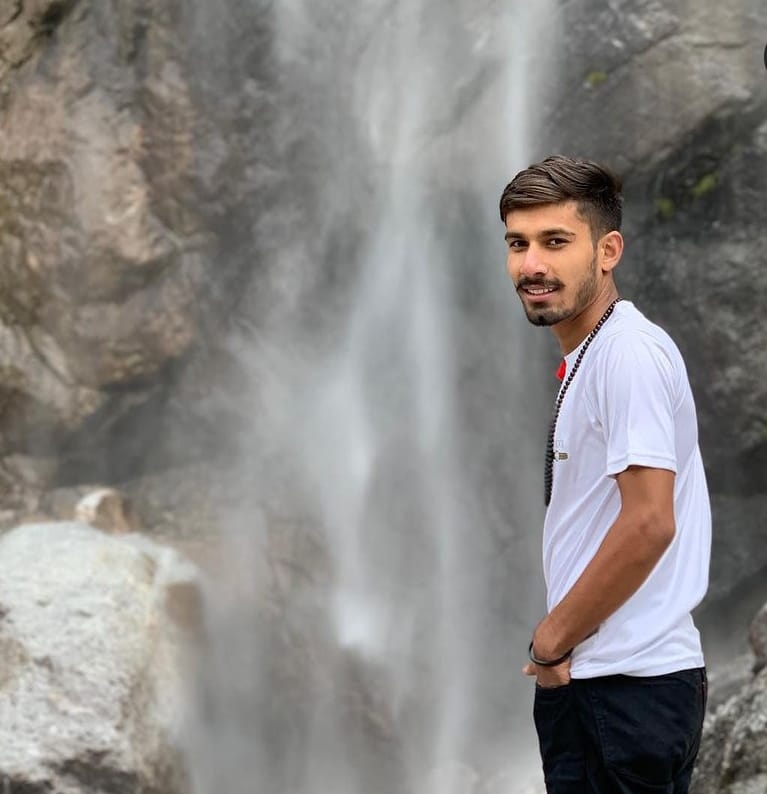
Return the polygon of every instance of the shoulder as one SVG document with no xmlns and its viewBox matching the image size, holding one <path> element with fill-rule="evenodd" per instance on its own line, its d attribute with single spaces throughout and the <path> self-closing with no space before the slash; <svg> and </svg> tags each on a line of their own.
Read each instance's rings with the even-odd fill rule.
<svg viewBox="0 0 767 794">
<path fill-rule="evenodd" d="M 659 326 L 649 320 L 630 304 L 624 307 L 620 304 L 621 312 L 600 331 L 601 339 L 595 339 L 594 357 L 590 366 L 590 376 L 584 379 L 587 398 L 597 414 L 615 410 L 617 405 L 642 413 L 651 406 L 662 404 L 675 410 L 686 392 L 687 374 L 681 354 L 671 337 Z"/>
<path fill-rule="evenodd" d="M 597 357 L 603 366 L 634 369 L 648 366 L 653 369 L 659 367 L 670 372 L 675 372 L 685 369 L 680 351 L 671 336 L 661 327 L 647 318 L 630 302 L 624 301 L 616 309 L 615 320 L 605 327 L 598 346 L 599 353 Z"/>
</svg>

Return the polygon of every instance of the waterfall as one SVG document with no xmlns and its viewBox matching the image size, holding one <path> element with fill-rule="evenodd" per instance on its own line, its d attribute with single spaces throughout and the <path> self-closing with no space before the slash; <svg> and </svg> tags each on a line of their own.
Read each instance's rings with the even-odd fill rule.
<svg viewBox="0 0 767 794">
<path fill-rule="evenodd" d="M 253 425 L 240 434 L 246 475 L 251 483 L 253 501 L 233 517 L 226 577 L 212 587 L 211 654 L 200 662 L 199 689 L 187 746 L 196 794 L 377 794 L 452 794 L 523 791 L 537 764 L 530 720 L 531 684 L 520 676 L 527 636 L 542 608 L 538 559 L 541 507 L 528 496 L 539 492 L 540 402 L 526 381 L 542 354 L 539 336 L 527 328 L 503 270 L 502 230 L 495 207 L 503 185 L 531 156 L 535 122 L 545 98 L 546 55 L 531 48 L 554 0 L 537 4 L 412 0 L 369 0 L 351 5 L 331 0 L 280 0 L 273 9 L 276 70 L 285 103 L 273 131 L 287 172 L 283 223 L 254 325 L 232 342 L 252 378 Z"/>
</svg>

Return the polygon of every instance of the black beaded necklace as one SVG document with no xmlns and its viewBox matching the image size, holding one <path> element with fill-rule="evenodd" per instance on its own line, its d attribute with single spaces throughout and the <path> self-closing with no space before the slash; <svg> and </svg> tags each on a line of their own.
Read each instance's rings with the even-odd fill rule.
<svg viewBox="0 0 767 794">
<path fill-rule="evenodd" d="M 589 346 L 603 325 L 611 315 L 616 305 L 621 299 L 617 297 L 608 307 L 588 336 L 583 344 L 571 370 L 565 382 L 559 391 L 549 429 L 545 459 L 544 485 L 545 489 L 545 506 L 549 505 L 551 498 L 553 479 L 554 441 L 557 422 L 562 403 L 569 387 L 580 365 L 584 355 Z"/>
</svg>

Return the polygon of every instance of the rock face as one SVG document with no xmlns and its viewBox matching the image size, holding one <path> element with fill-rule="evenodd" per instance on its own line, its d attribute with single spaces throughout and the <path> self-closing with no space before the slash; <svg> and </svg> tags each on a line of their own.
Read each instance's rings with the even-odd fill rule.
<svg viewBox="0 0 767 794">
<path fill-rule="evenodd" d="M 178 617 L 187 613 L 177 607 L 181 590 L 196 588 L 196 571 L 173 551 L 135 537 L 115 538 L 78 523 L 53 523 L 24 526 L 6 534 L 0 541 L 0 777 L 11 791 L 56 792 L 63 794 L 113 794 L 135 792 L 166 794 L 183 791 L 184 769 L 178 746 L 182 715 L 182 654 L 191 636 L 189 622 Z"/>
<path fill-rule="evenodd" d="M 690 794 L 756 794 L 767 790 L 767 674 L 765 653 L 767 649 L 767 604 L 753 620 L 750 632 L 752 647 L 756 657 L 753 677 L 742 689 L 717 708 L 707 719 L 699 759 Z"/>
<path fill-rule="evenodd" d="M 756 615 L 750 627 L 749 636 L 750 643 L 755 657 L 753 669 L 755 673 L 758 673 L 767 666 L 767 604 L 765 604 Z"/>
<path fill-rule="evenodd" d="M 269 69 L 258 67 L 260 12 L 254 11 L 237 34 L 243 37 L 229 71 L 215 70 L 219 38 L 210 36 L 198 13 L 186 20 L 186 4 L 168 3 L 156 7 L 129 1 L 118 11 L 98 3 L 55 0 L 12 4 L 0 18 L 0 258 L 3 264 L 0 280 L 0 454 L 64 452 L 83 465 L 107 445 L 122 445 L 131 435 L 125 425 L 144 405 L 141 426 L 156 425 L 176 367 L 202 339 L 211 345 L 217 335 L 211 321 L 223 317 L 238 296 L 235 286 L 251 268 L 252 226 L 240 213 L 268 181 L 254 179 L 263 131 L 253 122 L 265 103 L 257 82 Z M 248 134 L 239 144 L 233 118 Z"/>
<path fill-rule="evenodd" d="M 762 671 L 743 692 L 726 702 L 708 722 L 695 775 L 695 782 L 691 790 L 692 794 L 755 794 L 767 790 L 767 698 L 767 676 Z"/>
</svg>

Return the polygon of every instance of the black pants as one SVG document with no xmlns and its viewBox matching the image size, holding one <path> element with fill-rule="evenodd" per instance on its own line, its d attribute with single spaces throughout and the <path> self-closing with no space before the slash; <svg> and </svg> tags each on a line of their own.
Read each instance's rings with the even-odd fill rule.
<svg viewBox="0 0 767 794">
<path fill-rule="evenodd" d="M 706 669 L 691 669 L 659 676 L 639 677 L 619 675 L 598 678 L 572 680 L 568 685 L 551 689 L 535 686 L 534 716 L 548 794 L 686 794 L 700 742 L 707 692 Z"/>
</svg>

